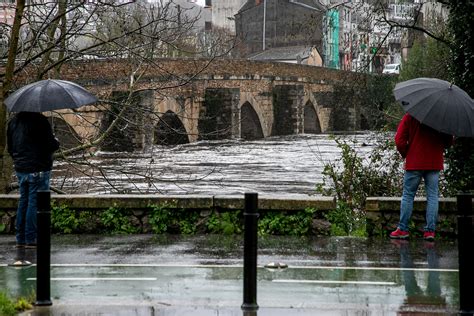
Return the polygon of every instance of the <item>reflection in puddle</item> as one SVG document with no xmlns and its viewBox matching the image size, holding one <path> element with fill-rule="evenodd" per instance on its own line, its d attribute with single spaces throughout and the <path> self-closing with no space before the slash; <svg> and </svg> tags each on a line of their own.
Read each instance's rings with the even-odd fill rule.
<svg viewBox="0 0 474 316">
<path fill-rule="evenodd" d="M 427 309 L 431 311 L 437 311 L 442 312 L 447 306 L 446 298 L 442 293 L 440 283 L 439 258 L 436 249 L 436 244 L 433 242 L 424 242 L 424 249 L 428 266 L 427 279 L 418 277 L 415 274 L 414 265 L 410 251 L 410 243 L 406 240 L 393 240 L 392 242 L 399 248 L 400 254 L 400 266 L 403 268 L 402 273 L 406 293 L 406 297 L 403 304 L 400 308 L 400 312 L 416 309 Z"/>
</svg>

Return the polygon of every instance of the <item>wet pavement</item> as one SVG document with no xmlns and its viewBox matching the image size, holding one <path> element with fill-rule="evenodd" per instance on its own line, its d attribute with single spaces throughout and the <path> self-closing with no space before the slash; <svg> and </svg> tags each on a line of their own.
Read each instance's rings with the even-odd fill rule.
<svg viewBox="0 0 474 316">
<path fill-rule="evenodd" d="M 267 236 L 259 238 L 257 300 L 259 307 L 258 313 L 242 312 L 240 308 L 243 301 L 242 263 L 243 243 L 241 236 L 171 236 L 143 235 L 109 236 L 80 235 L 76 236 L 53 236 L 51 259 L 51 291 L 52 307 L 35 308 L 24 315 L 244 315 L 456 315 L 459 304 L 458 258 L 457 245 L 454 241 L 442 240 L 432 243 L 417 239 L 398 241 L 383 239 L 321 237 L 309 238 Z M 19 258 L 35 262 L 36 250 L 26 249 L 22 252 L 15 249 L 14 237 L 2 235 L 0 239 L 0 289 L 5 289 L 13 296 L 29 296 L 36 287 L 36 266 L 12 267 L 7 265 Z M 285 269 L 271 269 L 264 267 L 270 263 L 282 263 L 289 266 Z"/>
</svg>

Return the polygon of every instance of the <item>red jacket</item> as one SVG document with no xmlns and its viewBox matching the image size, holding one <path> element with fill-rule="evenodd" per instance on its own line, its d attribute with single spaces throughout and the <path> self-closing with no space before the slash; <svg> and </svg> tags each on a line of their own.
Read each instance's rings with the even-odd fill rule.
<svg viewBox="0 0 474 316">
<path fill-rule="evenodd" d="M 399 152 L 405 159 L 405 170 L 442 170 L 444 162 L 443 155 L 444 149 L 452 145 L 453 137 L 437 131 L 421 123 L 408 114 L 405 114 L 398 127 L 395 137 L 396 147 Z"/>
</svg>

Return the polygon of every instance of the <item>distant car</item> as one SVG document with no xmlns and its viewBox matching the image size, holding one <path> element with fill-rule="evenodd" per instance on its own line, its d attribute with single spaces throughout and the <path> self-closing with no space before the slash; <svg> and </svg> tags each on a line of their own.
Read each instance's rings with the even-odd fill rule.
<svg viewBox="0 0 474 316">
<path fill-rule="evenodd" d="M 397 64 L 386 64 L 382 72 L 384 74 L 399 74 L 400 72 L 400 64 L 396 63 Z"/>
</svg>

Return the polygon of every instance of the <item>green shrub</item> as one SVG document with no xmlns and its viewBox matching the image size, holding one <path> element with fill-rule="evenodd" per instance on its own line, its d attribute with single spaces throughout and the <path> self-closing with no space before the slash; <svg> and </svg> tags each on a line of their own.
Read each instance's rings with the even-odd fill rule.
<svg viewBox="0 0 474 316">
<path fill-rule="evenodd" d="M 140 228 L 136 227 L 130 222 L 128 214 L 129 212 L 120 209 L 116 207 L 111 207 L 101 213 L 100 218 L 101 222 L 105 229 L 107 233 L 118 234 L 132 234 L 140 232 Z"/>
<path fill-rule="evenodd" d="M 369 142 L 373 141 L 375 145 L 369 156 L 363 156 L 355 149 L 357 140 L 346 140 L 339 138 L 335 138 L 337 145 L 341 150 L 341 156 L 333 162 L 326 164 L 323 171 L 323 183 L 316 186 L 316 191 L 324 195 L 336 197 L 337 208 L 328 214 L 327 218 L 331 223 L 331 235 L 345 235 L 366 236 L 365 217 L 365 203 L 368 196 L 401 196 L 403 176 L 403 160 L 396 150 L 392 133 L 376 135 L 373 140 L 364 140 Z"/>
<path fill-rule="evenodd" d="M 342 201 L 338 201 L 337 204 L 336 209 L 328 212 L 325 216 L 327 220 L 331 223 L 331 236 L 349 236 L 364 237 L 367 235 L 366 231 L 366 227 L 365 214 L 358 210 L 352 208 L 346 203 Z"/>
<path fill-rule="evenodd" d="M 5 292 L 0 292 L 0 316 L 13 316 L 18 314 L 18 313 L 32 308 L 32 301 L 33 303 L 32 297 L 28 298 L 20 297 L 16 301 L 9 298 Z"/>
<path fill-rule="evenodd" d="M 293 213 L 288 213 L 273 211 L 263 213 L 259 220 L 258 227 L 260 236 L 269 234 L 276 235 L 280 235 L 303 236 L 311 233 L 312 221 L 315 210 L 310 208 Z"/>
<path fill-rule="evenodd" d="M 152 205 L 150 214 L 149 215 L 149 223 L 151 226 L 153 232 L 157 234 L 170 233 L 178 233 L 190 235 L 191 234 L 195 234 L 197 229 L 197 223 L 199 219 L 199 212 L 180 209 L 173 211 L 169 209 L 167 205 Z"/>
<path fill-rule="evenodd" d="M 15 306 L 13 301 L 9 299 L 9 298 L 4 292 L 0 292 L 0 315 L 8 316 L 12 315 L 12 316 L 17 314 L 16 309 L 15 311 Z"/>
<path fill-rule="evenodd" d="M 230 235 L 234 234 L 238 234 L 242 232 L 242 228 L 241 211 L 231 212 L 224 212 L 220 213 L 215 211 L 214 210 L 208 219 L 207 224 L 207 229 L 209 233 Z"/>
<path fill-rule="evenodd" d="M 63 205 L 57 205 L 52 202 L 51 209 L 51 223 L 53 232 L 66 234 L 70 234 L 76 232 L 81 224 L 81 219 L 79 218 L 74 210 L 70 210 L 67 206 Z"/>
<path fill-rule="evenodd" d="M 25 298 L 19 298 L 15 303 L 14 305 L 16 310 L 19 311 L 23 311 L 28 310 L 33 308 L 31 301 Z"/>
<path fill-rule="evenodd" d="M 151 210 L 152 209 L 149 216 L 149 224 L 151 225 L 152 231 L 156 234 L 162 234 L 167 232 L 169 220 L 171 216 L 171 211 L 164 206 L 160 206 L 155 205 L 151 206 Z"/>
<path fill-rule="evenodd" d="M 362 211 L 365 207 L 365 201 L 368 196 L 400 196 L 402 190 L 403 168 L 403 162 L 400 156 L 396 150 L 392 135 L 383 134 L 373 139 L 376 145 L 369 156 L 365 157 L 362 156 L 355 150 L 356 140 L 346 140 L 339 138 L 335 138 L 337 145 L 341 150 L 341 156 L 333 162 L 326 164 L 323 171 L 323 183 L 316 187 L 317 192 L 329 196 L 336 196 L 337 201 L 343 201 L 348 207 Z"/>
</svg>

